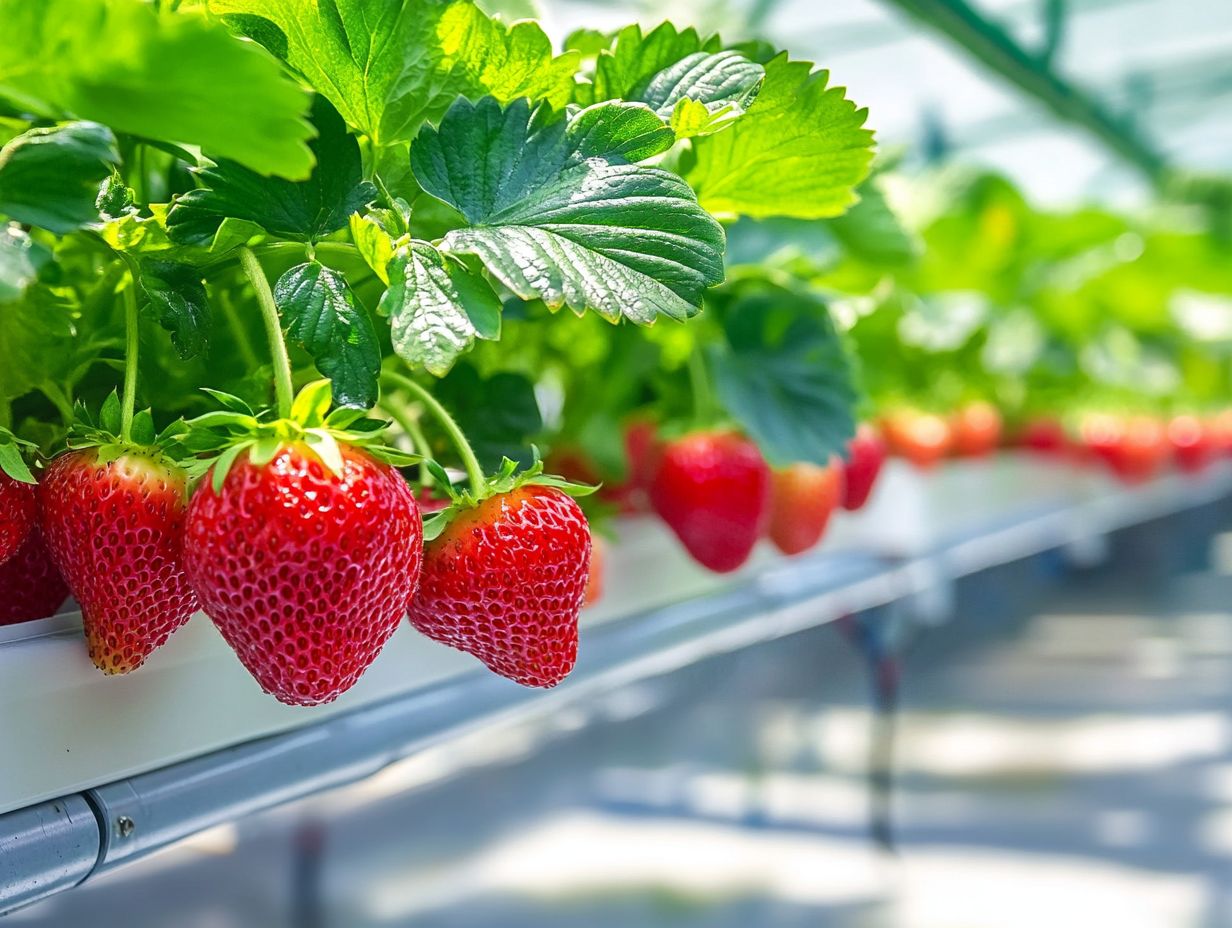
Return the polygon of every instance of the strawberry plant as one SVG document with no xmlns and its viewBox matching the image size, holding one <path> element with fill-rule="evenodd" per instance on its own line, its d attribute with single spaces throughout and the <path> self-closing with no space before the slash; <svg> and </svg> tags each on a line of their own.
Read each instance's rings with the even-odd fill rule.
<svg viewBox="0 0 1232 928">
<path fill-rule="evenodd" d="M 824 300 L 813 290 L 731 272 L 726 230 L 743 222 L 817 222 L 850 209 L 873 153 L 865 116 L 821 69 L 759 45 L 737 46 L 672 25 L 573 35 L 556 48 L 535 21 L 508 25 L 466 0 L 0 0 L 10 39 L 0 53 L 0 571 L 25 563 L 23 578 L 46 577 L 29 597 L 9 571 L 4 590 L 36 617 L 58 608 L 65 580 L 82 608 L 92 656 L 106 672 L 135 670 L 200 605 L 262 687 L 283 701 L 306 705 L 332 700 L 356 681 L 406 614 L 422 632 L 471 652 L 493 669 L 525 684 L 554 685 L 572 668 L 592 542 L 576 496 L 587 488 L 543 472 L 534 443 L 597 463 L 588 480 L 629 479 L 602 504 L 673 511 L 657 447 L 630 431 L 628 468 L 622 435 L 629 420 L 656 421 L 671 461 L 685 432 L 716 435 L 756 466 L 738 551 L 717 559 L 718 570 L 742 561 L 763 527 L 767 465 L 828 464 L 854 431 L 852 370 Z"/>
</svg>

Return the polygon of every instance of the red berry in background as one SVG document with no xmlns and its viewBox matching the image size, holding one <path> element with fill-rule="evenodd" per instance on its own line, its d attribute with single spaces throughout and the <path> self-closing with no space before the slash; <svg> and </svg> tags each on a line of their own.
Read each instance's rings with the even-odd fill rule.
<svg viewBox="0 0 1232 928">
<path fill-rule="evenodd" d="M 587 583 L 582 606 L 593 606 L 601 600 L 604 592 L 605 573 L 607 557 L 607 543 L 600 536 L 592 536 L 592 543 Z"/>
<path fill-rule="evenodd" d="M 1024 449 L 1047 455 L 1059 454 L 1067 450 L 1069 443 L 1065 428 L 1060 420 L 1050 417 L 1036 417 L 1029 420 L 1022 428 L 1017 437 L 1017 444 Z"/>
<path fill-rule="evenodd" d="M 1082 428 L 1084 443 L 1098 458 L 1102 459 L 1121 480 L 1128 483 L 1143 482 L 1157 475 L 1167 462 L 1171 452 L 1164 427 L 1158 420 L 1148 416 L 1134 416 L 1123 418 L 1107 415 L 1092 415 L 1084 420 Z"/>
<path fill-rule="evenodd" d="M 856 511 L 866 504 L 882 468 L 887 452 L 887 447 L 875 428 L 863 422 L 848 446 L 847 457 L 843 465 L 843 472 L 841 504 L 845 510 Z"/>
<path fill-rule="evenodd" d="M 661 451 L 658 433 L 658 424 L 652 419 L 642 418 L 633 420 L 626 425 L 624 435 L 624 446 L 629 469 L 629 482 L 646 492 L 654 478 Z"/>
<path fill-rule="evenodd" d="M 416 503 L 422 516 L 439 512 L 449 507 L 451 500 L 447 497 L 440 496 L 435 493 L 432 487 L 423 487 L 415 491 L 414 496 Z"/>
<path fill-rule="evenodd" d="M 16 554 L 35 525 L 37 515 L 37 499 L 34 485 L 16 480 L 0 470 L 0 565 Z"/>
<path fill-rule="evenodd" d="M 987 402 L 975 402 L 965 405 L 951 416 L 952 450 L 955 455 L 962 457 L 981 457 L 989 455 L 999 447 L 1002 433 L 1002 416 L 997 408 Z"/>
<path fill-rule="evenodd" d="M 69 590 L 54 563 L 44 541 L 41 530 L 35 526 L 15 554 L 0 567 L 0 626 L 45 618 L 55 614 L 68 598 Z"/>
<path fill-rule="evenodd" d="M 267 464 L 256 466 L 245 452 L 235 461 L 218 492 L 207 475 L 190 503 L 184 563 L 206 613 L 262 688 L 283 703 L 306 706 L 330 702 L 351 687 L 376 657 L 401 622 L 416 588 L 422 560 L 422 523 L 412 492 L 397 470 L 357 448 L 341 445 L 342 473 L 334 474 L 306 445 L 294 444 L 281 448 Z"/>
<path fill-rule="evenodd" d="M 909 410 L 902 410 L 889 415 L 882 421 L 881 430 L 889 450 L 893 453 L 908 460 L 920 469 L 928 469 L 934 466 L 950 452 L 953 439 L 950 423 L 944 418 L 933 414 Z"/>
<path fill-rule="evenodd" d="M 80 606 L 91 660 L 106 674 L 132 672 L 197 610 L 197 601 L 183 568 L 183 542 L 186 511 L 186 476 L 181 469 L 160 459 L 133 451 L 101 464 L 96 448 L 62 454 L 51 463 L 39 487 L 43 533 L 54 560 Z"/>
<path fill-rule="evenodd" d="M 708 569 L 719 573 L 734 571 L 747 561 L 768 519 L 770 499 L 770 471 L 756 445 L 732 432 L 698 432 L 670 442 L 663 448 L 649 494 L 655 510 L 675 534 L 692 557 Z"/>
<path fill-rule="evenodd" d="M 809 550 L 818 544 L 840 499 L 842 488 L 842 468 L 838 460 L 825 467 L 799 461 L 784 469 L 775 469 L 772 474 L 772 498 L 768 534 L 775 546 L 783 553 L 790 556 Z"/>
<path fill-rule="evenodd" d="M 1232 455 L 1232 410 L 1224 410 L 1210 417 L 1207 422 L 1207 427 L 1217 454 Z"/>
<path fill-rule="evenodd" d="M 1206 422 L 1195 416 L 1187 415 L 1173 417 L 1167 424 L 1167 438 L 1178 466 L 1183 472 L 1194 473 L 1201 471 L 1214 460 L 1219 451 L 1215 436 Z"/>
<path fill-rule="evenodd" d="M 492 671 L 525 686 L 552 687 L 565 678 L 575 665 L 578 643 L 578 616 L 586 591 L 592 550 L 589 526 L 581 508 L 569 495 L 555 488 L 530 484 L 492 496 L 458 513 L 437 538 L 426 543 L 420 588 L 410 607 L 410 621 L 422 634 L 477 657 Z"/>
</svg>

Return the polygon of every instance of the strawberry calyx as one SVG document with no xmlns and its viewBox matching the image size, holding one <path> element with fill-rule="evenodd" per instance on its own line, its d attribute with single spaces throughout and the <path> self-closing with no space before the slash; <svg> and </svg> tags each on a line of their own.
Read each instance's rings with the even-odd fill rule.
<svg viewBox="0 0 1232 928">
<path fill-rule="evenodd" d="M 384 435 L 391 423 L 367 416 L 363 409 L 346 406 L 331 409 L 331 383 L 323 379 L 306 384 L 294 399 L 287 416 L 281 418 L 272 409 L 254 410 L 241 398 L 215 390 L 205 390 L 224 408 L 203 414 L 187 422 L 178 442 L 191 457 L 187 468 L 192 479 L 198 479 L 212 468 L 211 484 L 219 493 L 231 468 L 245 451 L 251 463 L 259 467 L 268 464 L 285 446 L 300 445 L 317 457 L 331 473 L 341 476 L 346 468 L 340 446 L 359 447 L 376 459 L 396 467 L 418 463 L 421 458 L 385 443 Z"/>
<path fill-rule="evenodd" d="M 576 483 L 559 476 L 543 473 L 543 465 L 536 450 L 533 463 L 527 468 L 520 470 L 518 462 L 504 457 L 496 473 L 486 477 L 477 488 L 471 482 L 458 487 L 453 484 L 448 474 L 440 464 L 431 460 L 425 462 L 435 481 L 434 492 L 448 494 L 450 505 L 423 520 L 424 541 L 431 541 L 438 537 L 457 516 L 478 506 L 490 498 L 510 493 L 524 486 L 542 486 L 557 489 L 574 497 L 586 496 L 598 490 L 600 486 Z"/>
<path fill-rule="evenodd" d="M 31 442 L 19 438 L 6 428 L 0 428 L 0 471 L 19 483 L 33 484 L 37 483 L 24 457 L 24 453 L 34 450 L 36 446 Z"/>
<path fill-rule="evenodd" d="M 157 431 L 150 409 L 141 410 L 132 414 L 126 438 L 124 434 L 122 404 L 118 393 L 113 389 L 95 416 L 79 399 L 74 407 L 74 417 L 65 442 L 68 451 L 96 449 L 96 461 L 99 466 L 104 466 L 127 455 L 136 455 L 145 458 L 158 465 L 171 468 L 184 468 L 183 454 L 177 442 L 186 428 L 183 420 L 176 420 L 161 431 Z"/>
</svg>

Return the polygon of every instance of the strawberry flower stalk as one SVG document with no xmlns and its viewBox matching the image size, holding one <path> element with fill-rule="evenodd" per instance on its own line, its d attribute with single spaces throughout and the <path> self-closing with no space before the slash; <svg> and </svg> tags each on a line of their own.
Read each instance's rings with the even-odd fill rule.
<svg viewBox="0 0 1232 928">
<path fill-rule="evenodd" d="M 135 412 L 139 344 L 137 292 L 139 274 L 133 264 L 124 293 L 126 350 L 123 399 L 112 393 L 95 419 L 79 402 L 67 440 L 68 450 L 52 460 L 39 488 L 42 532 L 53 560 L 80 605 L 90 658 L 107 675 L 134 671 L 196 612 L 197 602 L 183 569 L 183 540 L 187 501 L 187 474 L 173 453 L 180 422 L 157 434 L 149 411 Z"/>
<path fill-rule="evenodd" d="M 586 518 L 573 496 L 588 494 L 594 489 L 542 473 L 540 461 L 520 473 L 515 462 L 505 458 L 497 473 L 488 478 L 459 426 L 425 388 L 402 374 L 386 372 L 386 382 L 410 393 L 437 422 L 455 447 L 467 473 L 467 489 L 457 490 L 436 461 L 428 464 L 440 486 L 450 494 L 451 504 L 426 522 L 424 565 L 419 589 L 410 606 L 410 621 L 422 634 L 475 656 L 492 671 L 526 686 L 553 687 L 572 671 L 577 658 L 579 613 L 585 595 L 590 568 L 591 534 Z"/>
</svg>

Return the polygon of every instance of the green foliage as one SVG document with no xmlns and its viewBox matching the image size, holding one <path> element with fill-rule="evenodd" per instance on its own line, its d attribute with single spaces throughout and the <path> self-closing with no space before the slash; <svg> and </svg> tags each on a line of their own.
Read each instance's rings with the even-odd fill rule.
<svg viewBox="0 0 1232 928">
<path fill-rule="evenodd" d="M 107 127 L 95 123 L 77 122 L 55 127 L 32 129 L 16 137 L 0 149 L 0 212 L 15 220 L 63 235 L 99 220 L 98 201 L 102 185 L 119 159 L 113 135 Z"/>
<path fill-rule="evenodd" d="M 765 65 L 765 80 L 760 92 L 746 114 L 725 131 L 696 140 L 689 157 L 684 160 L 684 174 L 706 210 L 721 216 L 824 218 L 839 215 L 855 202 L 854 187 L 867 175 L 873 152 L 873 133 L 863 127 L 867 114 L 846 98 L 842 88 L 828 87 L 828 71 L 813 72 L 810 62 L 789 61 L 785 53 Z"/>
<path fill-rule="evenodd" d="M 471 98 L 490 96 L 503 103 L 523 96 L 559 107 L 569 100 L 578 60 L 574 52 L 553 58 L 549 40 L 537 24 L 526 21 L 507 28 L 468 2 L 445 3 L 431 0 L 210 0 L 209 7 L 275 49 L 320 93 L 328 97 L 347 122 L 381 146 L 412 139 L 423 122 L 438 119 L 459 95 Z M 260 17 L 277 31 L 254 31 L 250 17 Z"/>
<path fill-rule="evenodd" d="M 312 166 L 306 143 L 311 131 L 303 119 L 309 100 L 302 90 L 258 47 L 234 41 L 225 28 L 193 12 L 161 12 L 140 0 L 0 0 L 0 22 L 4 23 L 4 41 L 0 43 L 0 96 L 23 110 L 54 119 L 75 117 L 105 124 L 113 130 L 147 138 L 200 146 L 260 173 L 304 178 Z"/>
<path fill-rule="evenodd" d="M 476 255 L 497 279 L 522 299 L 541 299 L 551 307 L 567 306 L 577 312 L 592 310 L 613 321 L 624 317 L 645 324 L 662 315 L 681 320 L 697 312 L 703 289 L 722 280 L 723 231 L 698 205 L 687 185 L 667 171 L 634 163 L 666 149 L 672 135 L 649 109 L 639 104 L 605 103 L 584 110 L 567 121 L 546 122 L 543 110 L 533 114 L 524 99 L 503 109 L 489 98 L 475 105 L 459 100 L 436 129 L 425 128 L 412 149 L 412 167 L 423 190 L 459 210 L 469 225 L 445 235 L 445 250 Z"/>
<path fill-rule="evenodd" d="M 332 383 L 334 401 L 337 405 L 370 408 L 376 402 L 381 362 L 381 353 L 374 328 L 366 313 L 358 306 L 344 276 L 314 261 L 291 268 L 278 281 L 274 289 L 274 297 L 287 335 L 312 355 L 318 368 Z"/>
<path fill-rule="evenodd" d="M 711 345 L 708 353 L 720 399 L 725 409 L 757 443 L 771 465 L 784 466 L 799 460 L 825 466 L 833 455 L 841 455 L 855 430 L 853 411 L 857 399 L 850 364 L 824 303 L 808 292 L 787 290 L 767 284 L 755 282 L 737 288 L 733 299 L 721 311 L 725 341 Z"/>
<path fill-rule="evenodd" d="M 203 186 L 180 197 L 167 216 L 167 230 L 173 242 L 210 247 L 225 219 L 236 219 L 254 223 L 272 234 L 313 242 L 347 225 L 350 216 L 378 196 L 375 186 L 363 180 L 359 146 L 339 116 L 324 98 L 318 96 L 313 105 L 313 123 L 319 133 L 310 145 L 316 164 L 308 179 L 297 182 L 263 176 L 236 163 L 223 161 L 198 173 Z"/>
<path fill-rule="evenodd" d="M 186 360 L 203 353 L 208 341 L 211 320 L 206 290 L 201 274 L 188 265 L 146 258 L 140 262 L 140 284 L 151 304 L 156 310 L 159 322 L 170 333 L 172 343 L 179 357 Z"/>
</svg>

